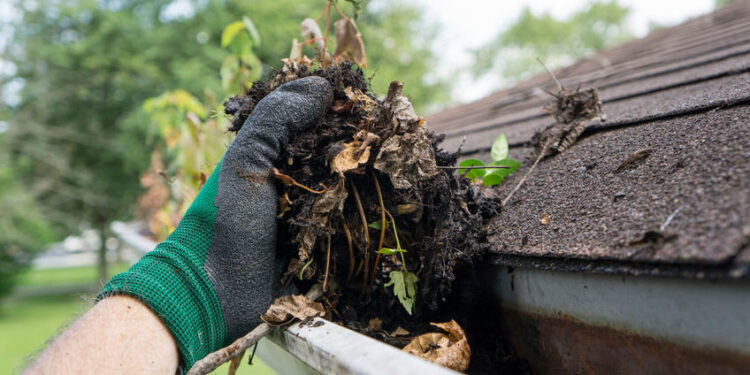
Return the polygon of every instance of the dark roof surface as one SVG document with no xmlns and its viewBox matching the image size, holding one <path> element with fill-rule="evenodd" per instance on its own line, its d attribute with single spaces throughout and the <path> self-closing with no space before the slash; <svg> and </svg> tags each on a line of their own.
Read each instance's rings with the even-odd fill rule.
<svg viewBox="0 0 750 375">
<path fill-rule="evenodd" d="M 658 267 L 693 267 L 698 276 L 719 268 L 736 276 L 743 276 L 750 254 L 750 1 L 737 1 L 715 12 L 590 57 L 555 73 L 565 87 L 598 87 L 608 121 L 591 121 L 581 139 L 567 152 L 543 160 L 499 216 L 491 224 L 493 251 L 506 263 L 524 263 L 522 258 L 535 259 L 531 263 L 540 267 L 547 260 L 572 267 L 594 269 L 590 261 L 612 262 L 605 268 L 622 270 L 622 263 L 643 265 L 658 274 Z M 448 134 L 444 147 L 454 151 L 465 139 L 464 156 L 485 157 L 494 138 L 503 131 L 508 137 L 513 157 L 524 160 L 524 166 L 500 186 L 501 197 L 511 189 L 534 161 L 530 137 L 555 121 L 540 110 L 552 98 L 541 89 L 555 90 L 555 84 L 546 73 L 477 101 L 427 117 L 431 129 Z M 649 156 L 618 171 L 622 163 L 637 151 Z M 550 218 L 548 225 L 541 222 L 542 215 Z M 675 211 L 669 224 L 661 227 Z"/>
</svg>

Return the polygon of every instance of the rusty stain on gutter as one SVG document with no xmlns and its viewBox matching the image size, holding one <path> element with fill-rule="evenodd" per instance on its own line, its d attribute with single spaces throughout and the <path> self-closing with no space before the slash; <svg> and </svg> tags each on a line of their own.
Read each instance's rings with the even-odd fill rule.
<svg viewBox="0 0 750 375">
<path fill-rule="evenodd" d="M 724 350 L 709 350 L 686 347 L 669 342 L 610 328 L 586 324 L 565 315 L 550 316 L 505 309 L 503 314 L 509 339 L 519 356 L 527 360 L 534 374 L 715 374 L 719 375 L 746 374 L 750 371 L 750 356 Z"/>
<path fill-rule="evenodd" d="M 527 361 L 536 374 L 750 374 L 750 283 L 746 280 L 695 280 L 677 278 L 595 274 L 576 272 L 543 271 L 535 269 L 494 266 L 492 270 L 496 300 L 499 304 L 504 332 L 519 356 Z"/>
</svg>

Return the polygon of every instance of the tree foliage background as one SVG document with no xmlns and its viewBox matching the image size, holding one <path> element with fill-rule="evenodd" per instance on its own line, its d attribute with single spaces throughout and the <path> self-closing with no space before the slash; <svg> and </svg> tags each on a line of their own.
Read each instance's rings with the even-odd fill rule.
<svg viewBox="0 0 750 375">
<path fill-rule="evenodd" d="M 628 30 L 625 22 L 630 10 L 619 4 L 617 0 L 592 2 L 582 9 L 575 11 L 565 19 L 557 19 L 548 13 L 535 14 L 527 7 L 523 9 L 517 21 L 502 32 L 492 41 L 475 51 L 474 73 L 478 76 L 485 74 L 500 74 L 507 80 L 517 80 L 544 71 L 535 58 L 540 57 L 548 67 L 553 68 L 566 65 L 587 54 L 625 42 L 632 37 L 632 33 Z"/>
<path fill-rule="evenodd" d="M 0 245 L 0 280 L 14 273 L 25 258 L 16 255 L 36 251 L 50 241 L 85 227 L 105 228 L 113 219 L 131 219 L 137 197 L 142 192 L 138 176 L 149 166 L 151 149 L 164 148 L 164 142 L 142 104 L 147 99 L 178 88 L 204 101 L 214 100 L 220 103 L 230 93 L 223 91 L 219 74 L 221 65 L 228 52 L 221 47 L 221 32 L 226 25 L 248 15 L 254 22 L 265 43 L 253 49 L 266 74 L 289 54 L 292 38 L 299 38 L 299 22 L 306 17 L 317 17 L 325 2 L 317 0 L 242 1 L 238 0 L 178 1 L 166 0 L 105 2 L 93 0 L 16 0 L 13 5 L 20 17 L 3 29 L 11 34 L 0 57 L 15 68 L 0 78 L 4 88 L 18 87 L 13 105 L 4 105 L 0 113 L 7 129 L 0 136 L 2 147 L 0 182 L 7 182 L 0 197 L 0 209 L 10 204 L 14 210 L 3 210 L 0 219 L 4 225 Z M 418 9 L 401 0 L 383 0 L 377 12 L 364 12 L 358 21 L 366 40 L 374 89 L 383 92 L 392 78 L 404 81 L 417 107 L 445 100 L 443 82 L 424 80 L 429 74 L 429 63 L 435 57 L 428 47 L 430 36 L 416 29 L 425 27 Z M 23 233 L 23 238 L 5 233 Z"/>
</svg>

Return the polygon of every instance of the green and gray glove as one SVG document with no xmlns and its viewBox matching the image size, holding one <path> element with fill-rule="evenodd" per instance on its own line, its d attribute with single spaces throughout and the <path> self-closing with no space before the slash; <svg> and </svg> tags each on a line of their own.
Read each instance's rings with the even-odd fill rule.
<svg viewBox="0 0 750 375">
<path fill-rule="evenodd" d="M 331 101 L 331 87 L 327 81 L 318 77 L 308 77 L 284 84 L 259 102 L 175 230 L 161 243 L 127 271 L 113 277 L 100 293 L 97 299 L 116 294 L 131 295 L 148 305 L 165 323 L 177 343 L 184 368 L 190 368 L 194 362 L 246 333 L 260 323 L 260 316 L 272 301 L 276 235 L 277 191 L 270 172 L 290 137 L 316 123 L 325 112 Z"/>
</svg>

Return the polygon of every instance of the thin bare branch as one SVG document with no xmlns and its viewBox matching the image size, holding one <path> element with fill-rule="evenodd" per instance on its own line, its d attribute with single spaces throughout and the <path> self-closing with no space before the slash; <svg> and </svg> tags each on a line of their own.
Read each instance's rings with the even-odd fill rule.
<svg viewBox="0 0 750 375">
<path fill-rule="evenodd" d="M 244 353 L 247 349 L 256 344 L 259 340 L 270 332 L 274 327 L 264 322 L 260 324 L 250 332 L 244 336 L 236 340 L 231 344 L 217 351 L 210 353 L 202 359 L 196 362 L 187 373 L 187 375 L 205 375 L 213 371 L 224 363 L 237 357 Z M 311 300 L 316 300 L 324 294 L 320 284 L 315 284 L 305 296 Z"/>
</svg>

